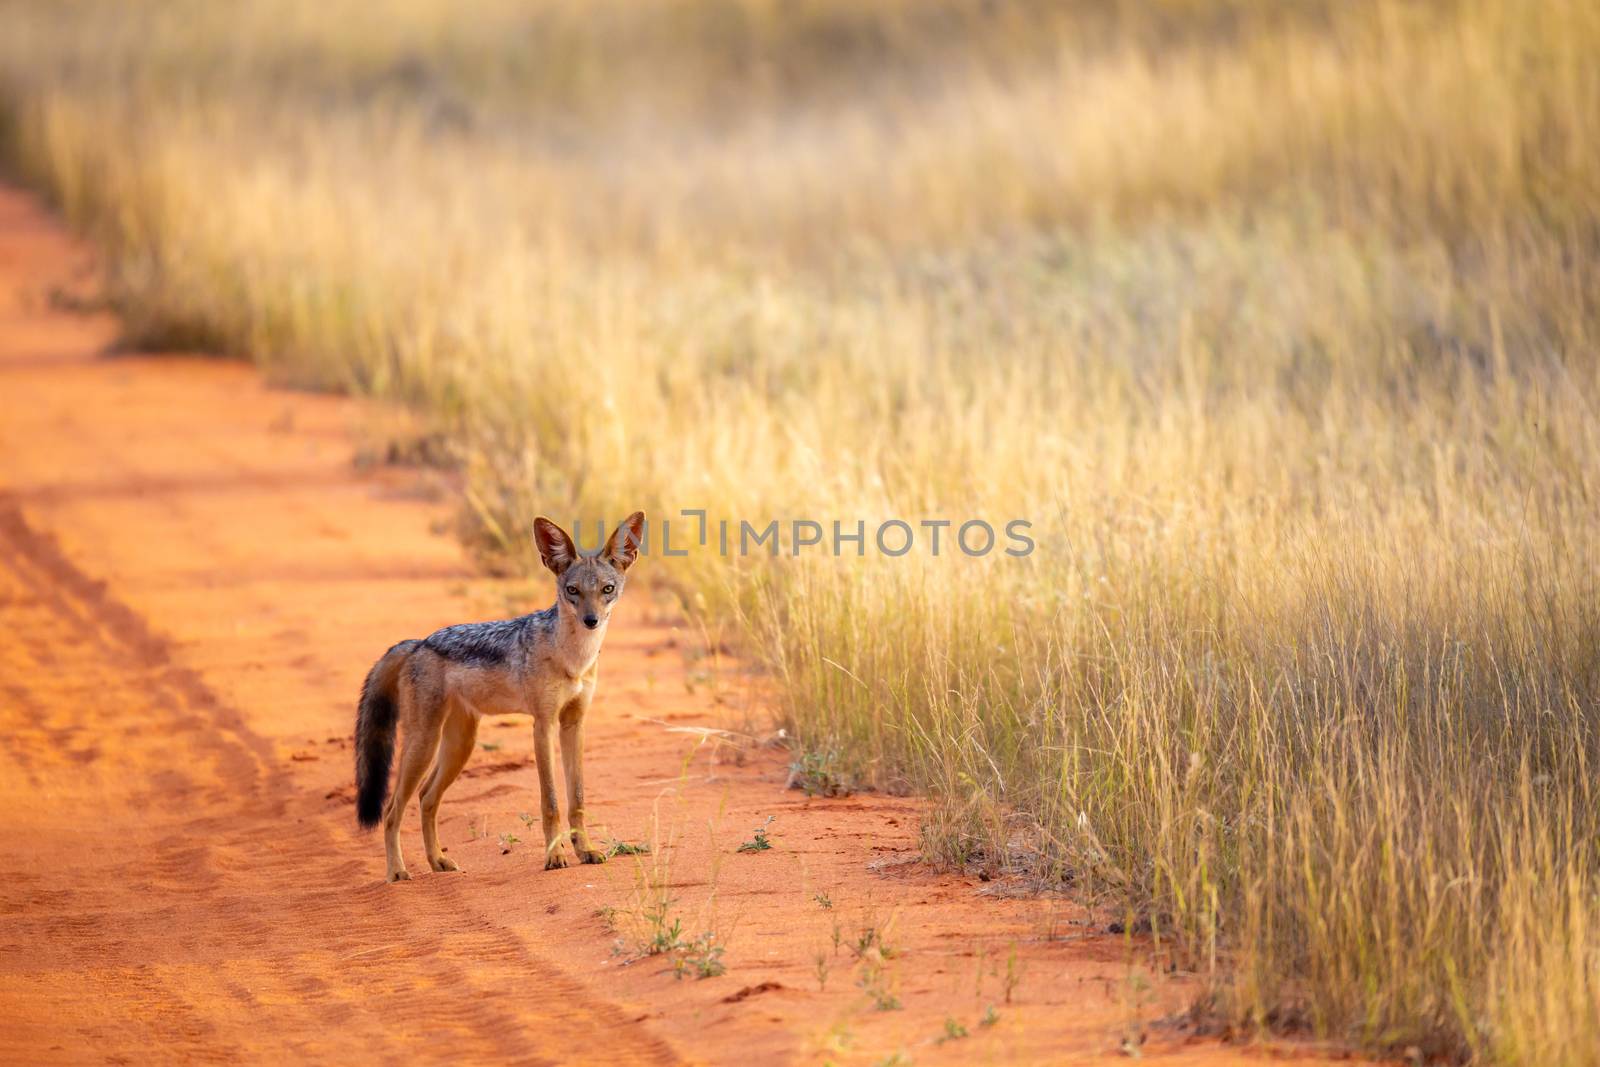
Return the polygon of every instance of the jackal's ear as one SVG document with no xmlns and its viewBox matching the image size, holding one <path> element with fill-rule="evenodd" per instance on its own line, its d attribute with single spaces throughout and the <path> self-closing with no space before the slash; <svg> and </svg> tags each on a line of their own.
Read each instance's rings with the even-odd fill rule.
<svg viewBox="0 0 1600 1067">
<path fill-rule="evenodd" d="M 534 538 L 543 564 L 557 576 L 562 575 L 579 557 L 572 540 L 564 530 L 551 520 L 540 515 L 534 521 Z"/>
<path fill-rule="evenodd" d="M 627 518 L 611 535 L 601 552 L 601 557 L 610 563 L 619 570 L 625 571 L 636 559 L 641 546 L 644 533 L 645 515 L 643 511 L 637 511 Z"/>
</svg>

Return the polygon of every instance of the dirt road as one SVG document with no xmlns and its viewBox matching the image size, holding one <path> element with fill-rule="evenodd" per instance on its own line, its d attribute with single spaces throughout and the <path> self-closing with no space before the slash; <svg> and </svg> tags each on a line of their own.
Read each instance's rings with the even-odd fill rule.
<svg viewBox="0 0 1600 1067">
<path fill-rule="evenodd" d="M 1155 1022 L 1184 1005 L 1191 982 L 1147 973 L 1141 954 L 1061 901 L 1009 899 L 974 878 L 932 874 L 915 863 L 915 802 L 875 796 L 809 800 L 784 788 L 784 754 L 748 743 L 706 743 L 743 699 L 742 674 L 690 654 L 695 645 L 642 593 L 612 625 L 590 735 L 591 818 L 615 838 L 653 843 L 652 855 L 547 874 L 520 814 L 538 810 L 526 723 L 495 724 L 441 811 L 441 834 L 463 874 L 428 874 L 413 810 L 405 831 L 414 881 L 385 885 L 381 840 L 354 828 L 349 738 L 356 692 L 368 664 L 391 642 L 447 623 L 507 615 L 549 602 L 546 588 L 476 577 L 447 533 L 448 507 L 416 471 L 360 471 L 352 461 L 363 410 L 354 401 L 270 390 L 247 365 L 201 358 L 108 355 L 118 328 L 107 314 L 62 310 L 59 291 L 85 291 L 92 262 L 29 197 L 0 190 L 0 800 L 9 862 L 0 882 L 0 1062 L 418 1061 L 549 1063 L 802 1062 L 1078 1062 L 1117 1056 L 1125 1040 L 1182 1062 L 1232 1060 L 1240 1054 Z M 679 979 L 661 956 L 639 956 L 638 944 L 674 920 L 686 941 L 713 932 L 726 975 Z M 771 815 L 769 852 L 736 852 Z M 856 950 L 869 929 L 893 951 Z"/>
</svg>

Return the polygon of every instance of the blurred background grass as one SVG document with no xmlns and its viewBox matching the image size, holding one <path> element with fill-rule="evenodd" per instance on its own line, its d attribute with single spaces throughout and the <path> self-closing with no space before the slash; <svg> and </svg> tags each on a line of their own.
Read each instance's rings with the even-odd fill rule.
<svg viewBox="0 0 1600 1067">
<path fill-rule="evenodd" d="M 463 474 L 463 536 L 490 566 L 531 571 L 530 519 L 702 507 L 718 518 L 1031 518 L 1039 548 L 1030 558 L 653 559 L 696 612 L 771 667 L 776 705 L 813 779 L 928 791 L 936 800 L 923 835 L 930 859 L 1020 870 L 1150 922 L 1159 942 L 1209 979 L 1204 1010 L 1234 1025 L 1307 1029 L 1361 1046 L 1508 1063 L 1600 1063 L 1600 818 L 1591 771 L 1600 755 L 1600 422 L 1600 162 L 1600 7 L 1587 0 L 1176 0 L 1080 2 L 767 0 L 362 5 L 346 1 L 0 3 L 0 83 L 7 159 L 106 248 L 107 289 L 136 345 L 245 354 L 280 380 L 404 401 Z"/>
</svg>

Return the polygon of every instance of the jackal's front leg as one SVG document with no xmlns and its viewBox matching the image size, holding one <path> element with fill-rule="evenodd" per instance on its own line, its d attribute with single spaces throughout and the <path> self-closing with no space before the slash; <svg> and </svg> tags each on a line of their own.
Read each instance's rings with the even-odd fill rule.
<svg viewBox="0 0 1600 1067">
<path fill-rule="evenodd" d="M 563 868 L 568 865 L 563 844 L 559 806 L 557 798 L 553 760 L 551 715 L 539 714 L 534 719 L 536 760 L 541 794 L 541 814 L 543 838 L 546 849 L 545 870 Z"/>
<path fill-rule="evenodd" d="M 578 858 L 585 863 L 599 864 L 605 862 L 606 854 L 594 848 L 588 836 L 585 823 L 583 769 L 583 726 L 585 705 L 576 705 L 563 714 L 560 729 L 562 756 L 567 785 L 568 817 L 571 829 L 571 839 Z"/>
</svg>

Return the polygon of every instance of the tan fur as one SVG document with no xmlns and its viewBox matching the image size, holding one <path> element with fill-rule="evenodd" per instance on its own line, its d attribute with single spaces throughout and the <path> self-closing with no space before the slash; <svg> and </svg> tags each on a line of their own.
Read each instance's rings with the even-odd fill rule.
<svg viewBox="0 0 1600 1067">
<path fill-rule="evenodd" d="M 630 530 L 636 540 L 644 519 L 638 512 L 593 556 L 579 556 L 564 531 L 543 519 L 538 526 L 541 554 L 558 579 L 556 621 L 550 630 L 533 630 L 517 662 L 484 665 L 458 661 L 422 644 L 410 653 L 397 678 L 398 723 L 402 743 L 393 790 L 382 812 L 389 881 L 409 880 L 399 840 L 400 822 L 411 797 L 421 787 L 422 834 L 429 865 L 435 871 L 459 870 L 438 845 L 437 817 L 440 801 L 471 755 L 481 717 L 525 714 L 533 719 L 546 870 L 568 866 L 557 796 L 552 735 L 559 731 L 572 848 L 583 863 L 603 863 L 606 856 L 591 843 L 585 823 L 583 769 L 583 727 L 597 684 L 599 655 L 612 607 L 621 591 L 621 574 L 634 559 L 633 551 L 619 550 L 619 538 Z M 564 541 L 568 556 L 546 552 L 546 538 Z M 599 619 L 595 629 L 586 628 L 581 617 L 590 612 Z M 598 595 L 608 581 L 616 589 L 608 601 Z"/>
</svg>

